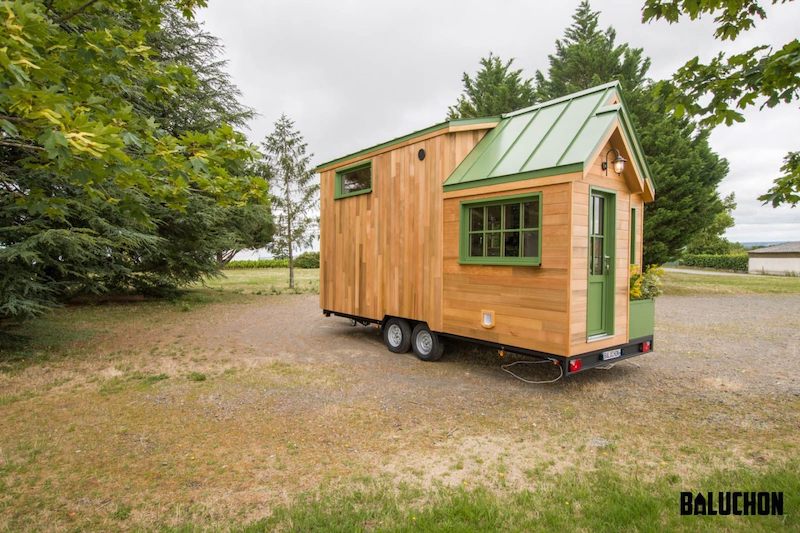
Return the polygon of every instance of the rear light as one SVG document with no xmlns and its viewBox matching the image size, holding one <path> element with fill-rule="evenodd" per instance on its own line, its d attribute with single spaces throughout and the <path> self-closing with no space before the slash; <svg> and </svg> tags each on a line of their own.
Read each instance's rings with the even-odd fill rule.
<svg viewBox="0 0 800 533">
<path fill-rule="evenodd" d="M 643 353 L 648 353 L 651 349 L 651 343 L 650 341 L 646 341 L 640 344 L 640 351 Z"/>
<path fill-rule="evenodd" d="M 569 360 L 568 368 L 568 372 L 572 373 L 581 370 L 582 366 L 582 361 L 579 359 L 575 359 L 570 361 Z"/>
</svg>

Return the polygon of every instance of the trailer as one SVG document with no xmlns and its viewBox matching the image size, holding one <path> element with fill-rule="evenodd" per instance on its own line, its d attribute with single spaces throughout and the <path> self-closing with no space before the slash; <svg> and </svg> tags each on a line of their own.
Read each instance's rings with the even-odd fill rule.
<svg viewBox="0 0 800 533">
<path fill-rule="evenodd" d="M 655 189 L 617 82 L 612 82 L 496 117 L 450 120 L 317 166 L 321 181 L 320 224 L 320 303 L 323 313 L 381 326 L 386 347 L 397 354 L 411 350 L 423 361 L 440 359 L 445 338 L 469 340 L 510 352 L 552 360 L 568 375 L 653 350 L 653 303 L 629 302 L 630 264 L 641 265 L 644 205 L 654 200 Z"/>
</svg>

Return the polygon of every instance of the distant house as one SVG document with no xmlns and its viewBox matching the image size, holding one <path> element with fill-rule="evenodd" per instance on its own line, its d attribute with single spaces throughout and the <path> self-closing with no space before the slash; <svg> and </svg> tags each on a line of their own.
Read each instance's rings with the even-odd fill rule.
<svg viewBox="0 0 800 533">
<path fill-rule="evenodd" d="M 800 241 L 795 241 L 767 247 L 755 249 L 748 252 L 749 257 L 748 266 L 749 273 L 756 273 L 782 275 L 786 275 L 793 274 L 800 275 Z"/>
</svg>

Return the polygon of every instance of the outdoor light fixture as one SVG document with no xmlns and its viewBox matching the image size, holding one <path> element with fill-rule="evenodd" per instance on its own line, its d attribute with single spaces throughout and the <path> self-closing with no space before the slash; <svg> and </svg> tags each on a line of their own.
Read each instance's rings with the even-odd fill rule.
<svg viewBox="0 0 800 533">
<path fill-rule="evenodd" d="M 605 172 L 606 175 L 608 175 L 608 156 L 613 152 L 617 155 L 613 162 L 613 167 L 615 172 L 619 175 L 624 171 L 624 167 L 627 160 L 623 157 L 617 149 L 612 147 L 606 154 L 605 159 L 602 163 L 601 167 Z"/>
</svg>

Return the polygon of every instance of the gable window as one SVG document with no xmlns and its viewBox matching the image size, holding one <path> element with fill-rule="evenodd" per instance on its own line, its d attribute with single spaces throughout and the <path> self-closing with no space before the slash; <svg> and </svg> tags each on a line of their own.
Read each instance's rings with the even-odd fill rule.
<svg viewBox="0 0 800 533">
<path fill-rule="evenodd" d="M 466 264 L 511 265 L 539 266 L 541 257 L 541 193 L 534 193 L 509 197 L 465 202 L 461 204 L 460 262 Z"/>
<path fill-rule="evenodd" d="M 372 192 L 372 176 L 371 161 L 359 164 L 343 169 L 337 171 L 335 177 L 335 192 L 334 197 L 338 199 Z"/>
</svg>

